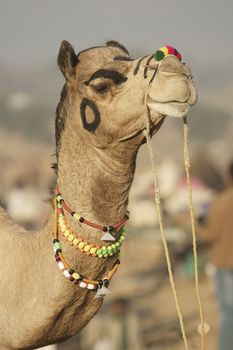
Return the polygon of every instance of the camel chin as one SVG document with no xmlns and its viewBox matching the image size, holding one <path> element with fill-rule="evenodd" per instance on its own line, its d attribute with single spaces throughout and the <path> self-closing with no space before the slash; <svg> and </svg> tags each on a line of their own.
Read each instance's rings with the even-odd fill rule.
<svg viewBox="0 0 233 350">
<path fill-rule="evenodd" d="M 190 108 L 190 106 L 188 103 L 174 102 L 162 103 L 154 101 L 150 101 L 149 103 L 148 101 L 148 106 L 152 112 L 156 112 L 163 115 L 167 115 L 173 117 L 181 118 L 185 116 L 188 112 Z"/>
</svg>

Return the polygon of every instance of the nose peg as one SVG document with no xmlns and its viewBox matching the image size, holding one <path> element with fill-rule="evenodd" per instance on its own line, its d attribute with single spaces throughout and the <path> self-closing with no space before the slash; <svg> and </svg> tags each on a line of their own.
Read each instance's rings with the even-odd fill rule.
<svg viewBox="0 0 233 350">
<path fill-rule="evenodd" d="M 182 59 L 182 55 L 174 48 L 170 46 L 166 46 L 162 47 L 156 51 L 154 56 L 157 61 L 159 61 L 163 60 L 166 56 L 170 55 L 174 55 L 175 56 L 181 61 Z"/>
</svg>

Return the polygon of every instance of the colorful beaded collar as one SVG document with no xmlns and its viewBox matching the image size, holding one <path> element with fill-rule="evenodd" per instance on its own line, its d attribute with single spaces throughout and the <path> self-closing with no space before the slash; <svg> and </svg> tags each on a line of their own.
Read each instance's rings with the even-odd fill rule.
<svg viewBox="0 0 233 350">
<path fill-rule="evenodd" d="M 121 235 L 117 241 L 112 244 L 108 246 L 103 245 L 103 246 L 94 244 L 84 240 L 70 228 L 67 222 L 61 202 L 61 195 L 57 195 L 55 200 L 57 201 L 57 206 L 58 222 L 60 230 L 63 234 L 63 238 L 69 242 L 77 249 L 86 254 L 94 257 L 105 258 L 109 256 L 113 256 L 115 254 L 120 252 L 121 245 L 125 239 L 125 236 L 123 226 L 117 231 L 121 231 Z"/>
<path fill-rule="evenodd" d="M 122 227 L 123 227 L 129 218 L 129 211 L 127 211 L 122 219 L 117 223 L 113 225 L 107 226 L 102 226 L 94 223 L 86 219 L 74 211 L 71 210 L 65 202 L 61 194 L 59 192 L 56 197 L 56 201 L 58 202 L 60 213 L 62 208 L 72 216 L 80 223 L 85 224 L 91 227 L 104 232 L 105 233 L 101 238 L 101 240 L 106 241 L 115 241 L 115 239 L 112 235 L 111 232 L 117 231 Z"/>
<path fill-rule="evenodd" d="M 81 288 L 85 288 L 89 290 L 97 292 L 96 297 L 102 297 L 109 293 L 108 288 L 110 282 L 113 276 L 119 267 L 120 261 L 121 260 L 117 259 L 112 269 L 103 279 L 99 280 L 93 280 L 89 279 L 75 271 L 66 260 L 63 255 L 62 251 L 61 244 L 58 237 L 59 232 L 58 227 L 58 221 L 57 200 L 55 197 L 54 204 L 54 228 L 53 243 L 54 247 L 55 259 L 58 265 L 58 268 L 62 271 L 64 276 L 71 282 L 75 285 L 79 286 Z"/>
</svg>

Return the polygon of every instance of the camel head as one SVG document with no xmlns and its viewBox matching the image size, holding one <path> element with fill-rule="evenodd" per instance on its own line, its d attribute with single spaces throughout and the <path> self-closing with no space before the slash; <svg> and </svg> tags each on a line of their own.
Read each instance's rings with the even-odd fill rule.
<svg viewBox="0 0 233 350">
<path fill-rule="evenodd" d="M 68 117 L 72 125 L 72 129 L 82 141 L 99 148 L 106 148 L 115 143 L 134 139 L 139 144 L 143 143 L 144 138 L 143 131 L 146 126 L 146 118 L 149 118 L 151 133 L 156 131 L 166 115 L 177 117 L 182 117 L 186 115 L 190 107 L 196 102 L 197 96 L 196 90 L 193 84 L 190 70 L 175 55 L 168 55 L 161 61 L 157 61 L 154 55 L 149 55 L 139 59 L 132 59 L 125 47 L 114 41 L 108 42 L 105 46 L 95 47 L 82 51 L 78 55 L 67 41 L 62 41 L 58 57 L 58 65 L 66 80 L 61 96 L 61 100 L 57 108 L 56 132 L 57 144 L 58 148 Z"/>
</svg>

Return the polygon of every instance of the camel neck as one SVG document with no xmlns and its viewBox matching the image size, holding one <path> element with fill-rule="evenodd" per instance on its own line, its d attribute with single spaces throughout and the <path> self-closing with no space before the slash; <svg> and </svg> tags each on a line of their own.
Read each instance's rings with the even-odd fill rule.
<svg viewBox="0 0 233 350">
<path fill-rule="evenodd" d="M 124 215 L 127 209 L 129 193 L 133 178 L 135 169 L 135 162 L 137 150 L 133 145 L 120 144 L 107 149 L 100 149 L 86 145 L 81 142 L 73 144 L 70 139 L 63 141 L 64 148 L 62 144 L 60 151 L 58 166 L 58 183 L 59 189 L 66 202 L 72 210 L 78 213 L 82 216 L 101 225 L 109 225 L 118 222 Z"/>
</svg>

